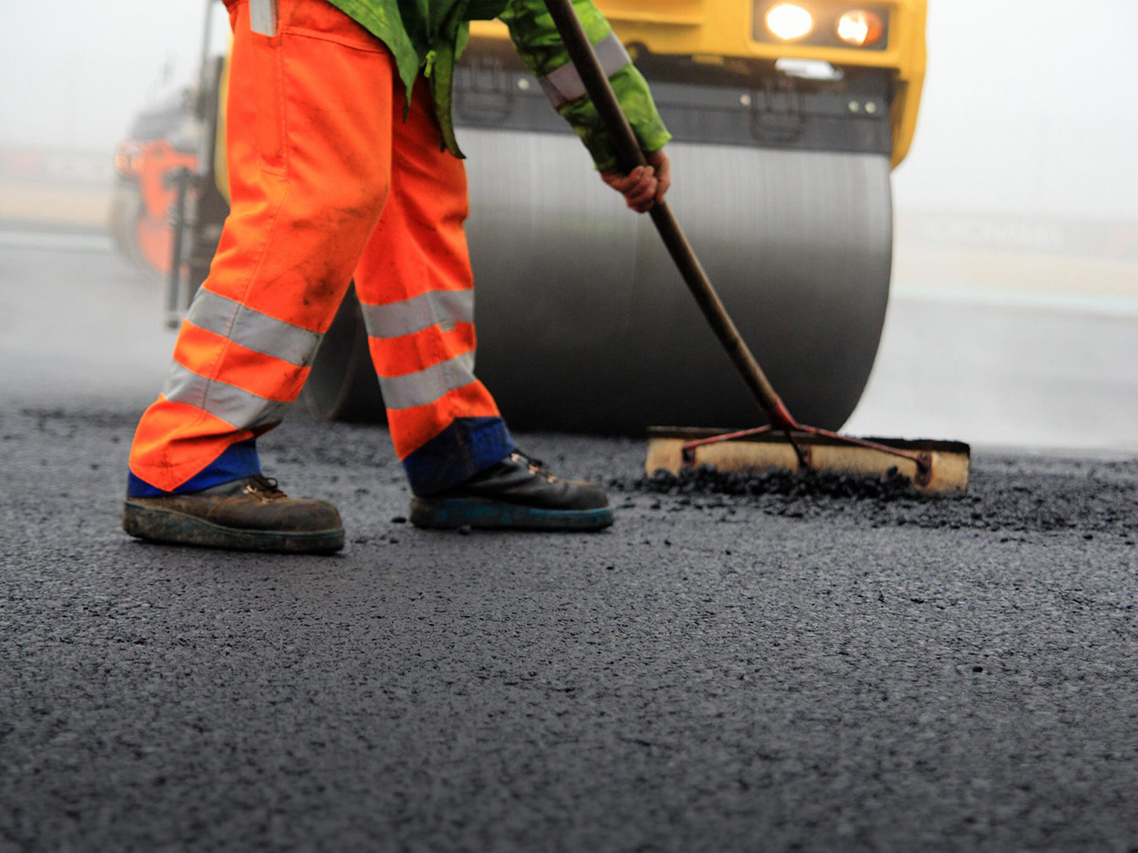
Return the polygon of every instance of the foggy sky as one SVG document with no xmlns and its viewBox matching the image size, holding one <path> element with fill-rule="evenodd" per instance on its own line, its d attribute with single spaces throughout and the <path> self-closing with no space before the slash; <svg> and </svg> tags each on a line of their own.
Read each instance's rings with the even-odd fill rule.
<svg viewBox="0 0 1138 853">
<path fill-rule="evenodd" d="M 139 109 L 157 96 L 192 81 L 197 72 L 206 6 L 205 0 L 52 0 L 48 2 L 0 1 L 0 144 L 33 145 L 87 149 L 111 149 L 123 136 Z M 228 23 L 221 3 L 214 3 L 214 43 L 220 51 L 226 43 Z M 162 86 L 163 69 L 169 62 L 173 71 L 171 85 Z"/>
<path fill-rule="evenodd" d="M 1050 215 L 1074 218 L 1138 221 L 1138 166 L 1133 155 L 1138 135 L 1138 74 L 1133 43 L 1138 29 L 1138 1 L 1119 0 L 929 0 L 929 70 L 915 144 L 909 160 L 894 174 L 897 207 Z"/>
<path fill-rule="evenodd" d="M 1138 136 L 1138 74 L 1133 61 L 1133 44 L 1138 28 L 1138 1 L 1121 0 L 930 0 L 930 70 L 917 138 L 911 157 L 894 176 L 899 208 L 1039 213 L 1091 219 L 1138 220 L 1138 170 L 1132 154 Z M 177 84 L 189 82 L 196 70 L 203 15 L 203 0 L 54 0 L 47 4 L 0 0 L 0 143 L 109 150 L 125 132 L 134 113 L 149 99 L 174 87 L 161 85 L 162 69 L 169 62 Z M 218 7 L 215 42 L 224 45 L 226 23 Z"/>
</svg>

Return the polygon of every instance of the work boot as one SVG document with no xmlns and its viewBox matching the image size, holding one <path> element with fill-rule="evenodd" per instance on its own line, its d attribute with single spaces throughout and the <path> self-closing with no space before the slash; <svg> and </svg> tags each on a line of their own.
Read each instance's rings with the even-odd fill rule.
<svg viewBox="0 0 1138 853">
<path fill-rule="evenodd" d="M 344 547 L 345 535 L 337 509 L 327 501 L 289 498 L 278 487 L 277 481 L 260 475 L 256 475 L 191 493 L 148 498 L 127 497 L 122 526 L 128 534 L 142 539 L 166 543 L 247 551 L 290 553 L 331 553 Z"/>
<path fill-rule="evenodd" d="M 428 496 L 415 496 L 411 503 L 411 522 L 418 527 L 452 529 L 464 527 L 494 529 L 567 530 L 598 530 L 613 524 L 613 512 L 604 489 L 596 484 L 559 479 L 544 468 L 541 462 L 516 451 L 499 463 L 453 488 Z"/>
</svg>

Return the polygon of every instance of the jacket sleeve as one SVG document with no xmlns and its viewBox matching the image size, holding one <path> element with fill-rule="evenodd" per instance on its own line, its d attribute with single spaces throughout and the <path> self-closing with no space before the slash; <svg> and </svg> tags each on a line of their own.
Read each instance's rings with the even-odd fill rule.
<svg viewBox="0 0 1138 853">
<path fill-rule="evenodd" d="M 499 17 L 509 28 L 512 39 L 524 63 L 539 80 L 544 81 L 552 74 L 570 63 L 570 57 L 542 0 L 511 0 Z M 628 63 L 610 73 L 610 82 L 643 149 L 651 153 L 661 148 L 672 138 L 662 121 L 645 79 L 632 63 Z M 586 94 L 558 105 L 557 110 L 573 127 L 594 159 L 599 170 L 615 168 L 616 155 L 609 136 L 597 111 Z M 573 0 L 573 4 L 591 42 L 596 46 L 613 35 L 611 25 L 590 0 Z"/>
</svg>

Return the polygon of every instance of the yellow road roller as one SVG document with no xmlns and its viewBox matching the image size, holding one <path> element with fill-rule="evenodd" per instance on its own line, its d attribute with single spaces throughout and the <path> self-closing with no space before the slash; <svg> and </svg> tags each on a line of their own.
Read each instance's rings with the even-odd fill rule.
<svg viewBox="0 0 1138 853">
<path fill-rule="evenodd" d="M 926 63 L 926 0 L 883 0 L 861 4 L 847 0 L 596 0 L 648 80 L 671 133 L 675 181 L 670 199 L 733 318 L 789 407 L 802 421 L 836 429 L 849 417 L 863 392 L 877 352 L 889 291 L 892 249 L 891 170 L 905 157 L 914 134 Z M 477 285 L 478 371 L 514 428 L 640 435 L 650 423 L 742 427 L 764 421 L 682 284 L 646 217 L 629 213 L 620 198 L 590 174 L 591 159 L 513 52 L 504 25 L 476 23 L 455 80 L 455 117 L 468 168 L 471 205 L 468 233 Z M 313 365 L 304 398 L 317 417 L 377 421 L 384 414 L 357 302 L 349 294 Z"/>
</svg>

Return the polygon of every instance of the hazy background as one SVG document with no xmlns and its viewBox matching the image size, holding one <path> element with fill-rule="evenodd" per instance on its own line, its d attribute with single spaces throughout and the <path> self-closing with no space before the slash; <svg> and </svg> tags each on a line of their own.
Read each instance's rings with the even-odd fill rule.
<svg viewBox="0 0 1138 853">
<path fill-rule="evenodd" d="M 0 31 L 0 144 L 108 150 L 124 137 L 134 114 L 143 106 L 196 79 L 206 9 L 204 0 L 53 0 L 49 4 L 0 0 L 3 24 Z M 219 52 L 225 48 L 228 26 L 222 5 L 214 3 L 213 44 Z"/>
<path fill-rule="evenodd" d="M 1047 214 L 1077 218 L 1138 220 L 1138 173 L 1132 156 L 1138 133 L 1138 69 L 1135 65 L 1134 33 L 1138 31 L 1138 3 L 1127 0 L 930 0 L 928 37 L 930 56 L 928 77 L 916 141 L 910 160 L 896 173 L 896 199 L 899 208 L 928 207 L 956 211 L 980 210 L 1018 214 Z"/>
<path fill-rule="evenodd" d="M 1138 28 L 1138 2 L 1119 0 L 931 0 L 929 24 L 930 68 L 917 140 L 910 159 L 896 175 L 897 207 L 1055 216 L 1101 220 L 1138 220 L 1138 171 L 1132 163 L 1138 132 L 1138 70 L 1134 62 L 1134 41 Z M 198 0 L 64 0 L 36 3 L 1 0 L 0 49 L 0 144 L 109 151 L 125 133 L 133 114 L 146 102 L 191 81 L 196 71 L 205 6 Z M 227 26 L 220 4 L 215 12 L 214 43 L 222 49 Z"/>
</svg>

